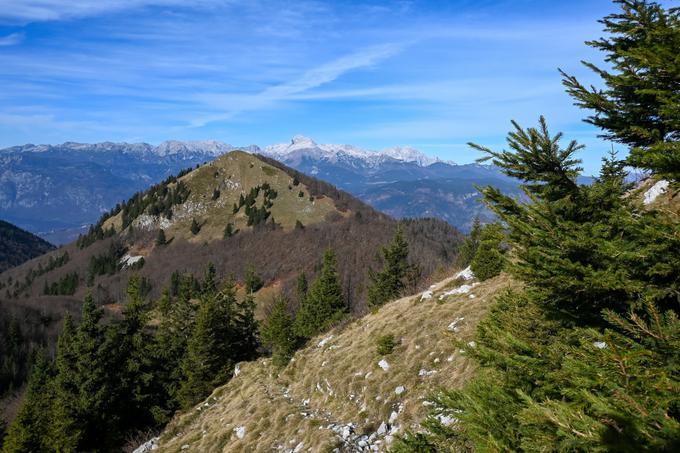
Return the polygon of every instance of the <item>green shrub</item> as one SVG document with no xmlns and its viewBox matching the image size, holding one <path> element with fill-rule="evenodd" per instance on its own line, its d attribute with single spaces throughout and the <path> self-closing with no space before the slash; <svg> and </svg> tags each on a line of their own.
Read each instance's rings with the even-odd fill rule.
<svg viewBox="0 0 680 453">
<path fill-rule="evenodd" d="M 484 227 L 480 234 L 478 247 L 474 257 L 470 265 L 475 276 L 481 281 L 497 276 L 502 272 L 506 264 L 506 248 L 504 247 L 505 233 L 501 225 L 497 224 L 491 224 Z"/>
<path fill-rule="evenodd" d="M 379 337 L 376 342 L 377 346 L 377 353 L 380 355 L 387 355 L 391 354 L 396 346 L 395 338 L 393 334 L 388 334 Z"/>
</svg>

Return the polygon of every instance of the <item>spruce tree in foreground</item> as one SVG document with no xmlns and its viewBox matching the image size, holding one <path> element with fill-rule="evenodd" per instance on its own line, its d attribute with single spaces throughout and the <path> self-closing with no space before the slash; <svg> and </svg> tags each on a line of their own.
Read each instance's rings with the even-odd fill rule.
<svg viewBox="0 0 680 453">
<path fill-rule="evenodd" d="M 108 343 L 107 348 L 115 357 L 115 364 L 117 371 L 118 381 L 111 384 L 120 394 L 120 398 L 116 402 L 116 408 L 120 413 L 129 414 L 121 419 L 121 431 L 128 432 L 141 427 L 152 426 L 156 421 L 152 412 L 153 408 L 161 404 L 161 400 L 164 396 L 159 388 L 154 376 L 155 370 L 151 352 L 153 341 L 151 334 L 145 328 L 149 318 L 149 312 L 142 296 L 142 278 L 134 276 L 129 279 L 127 291 L 127 302 L 123 310 L 123 319 L 117 328 L 108 328 Z"/>
<path fill-rule="evenodd" d="M 27 391 L 15 418 L 10 427 L 4 440 L 2 453 L 42 452 L 52 451 L 52 447 L 49 443 L 49 434 L 52 403 L 52 394 L 51 381 L 54 371 L 52 365 L 44 355 L 39 353 L 27 386 Z"/>
<path fill-rule="evenodd" d="M 236 300 L 235 291 L 233 282 L 229 282 L 222 290 L 210 293 L 205 291 L 202 296 L 193 331 L 188 341 L 186 355 L 182 363 L 183 380 L 178 392 L 182 406 L 187 408 L 209 395 L 216 386 L 223 384 L 232 376 L 235 364 L 240 361 L 255 358 L 257 347 L 257 323 L 254 317 L 254 302 L 249 298 L 239 304 Z"/>
<path fill-rule="evenodd" d="M 506 263 L 506 259 L 505 255 L 506 251 L 504 246 L 505 234 L 501 225 L 497 224 L 489 224 L 484 227 L 479 235 L 479 244 L 472 260 L 470 266 L 476 278 L 483 281 L 498 275 L 503 271 Z"/>
<path fill-rule="evenodd" d="M 348 311 L 339 279 L 335 255 L 332 249 L 327 249 L 324 255 L 322 267 L 319 275 L 313 282 L 296 315 L 294 330 L 297 335 L 303 338 L 310 338 L 317 334 L 326 330 L 343 318 Z"/>
<path fill-rule="evenodd" d="M 408 244 L 405 239 L 401 226 L 399 226 L 390 244 L 382 248 L 381 252 L 384 264 L 383 268 L 380 272 L 376 272 L 369 270 L 370 285 L 368 289 L 368 305 L 373 308 L 378 307 L 391 300 L 398 298 L 403 292 L 409 282 L 409 278 L 413 273 L 413 267 L 408 262 Z"/>
<path fill-rule="evenodd" d="M 425 424 L 431 435 L 408 436 L 398 447 L 409 450 L 425 442 L 431 450 L 462 449 L 514 451 L 674 451 L 680 443 L 680 421 L 677 410 L 677 395 L 680 388 L 680 327 L 678 303 L 680 280 L 680 228 L 676 219 L 661 211 L 642 210 L 635 200 L 624 197 L 628 186 L 620 170 L 621 163 L 606 159 L 600 176 L 589 186 L 576 184 L 577 164 L 573 157 L 574 144 L 563 150 L 559 145 L 560 134 L 551 137 L 543 119 L 539 128 L 519 129 L 508 136 L 515 153 L 487 151 L 502 170 L 527 182 L 526 189 L 532 201 L 524 204 L 490 187 L 482 191 L 489 207 L 508 225 L 513 251 L 512 274 L 523 283 L 526 289 L 503 295 L 477 329 L 476 347 L 465 351 L 481 365 L 476 377 L 461 390 L 441 392 L 436 399 L 438 413 L 457 418 L 457 424 L 446 426 L 434 418 Z"/>
<path fill-rule="evenodd" d="M 151 359 L 154 364 L 154 376 L 158 386 L 165 396 L 165 400 L 153 406 L 151 410 L 156 420 L 161 423 L 169 419 L 175 410 L 179 409 L 181 399 L 179 394 L 181 383 L 183 378 L 182 365 L 195 324 L 196 309 L 185 292 L 173 301 L 166 291 L 162 296 L 158 304 L 161 315 L 161 321 L 152 344 Z"/>
<path fill-rule="evenodd" d="M 261 333 L 262 343 L 271 349 L 272 353 L 272 363 L 277 367 L 283 367 L 289 362 L 295 351 L 297 340 L 293 331 L 293 321 L 288 312 L 288 301 L 282 296 L 278 296 L 275 300 L 272 310 L 262 326 Z"/>
<path fill-rule="evenodd" d="M 231 341 L 229 329 L 234 310 L 235 296 L 232 290 L 228 289 L 220 294 L 214 293 L 203 293 L 197 314 L 195 326 L 187 345 L 187 353 L 182 365 L 184 378 L 179 393 L 182 406 L 187 408 L 195 404 L 211 392 L 214 387 L 228 378 L 234 365 L 229 359 L 227 349 Z"/>
<path fill-rule="evenodd" d="M 601 78 L 605 85 L 604 89 L 583 86 L 575 77 L 562 72 L 564 84 L 578 106 L 595 112 L 584 121 L 603 129 L 603 137 L 631 147 L 628 163 L 636 167 L 649 170 L 663 177 L 680 179 L 680 77 L 680 61 L 677 57 L 680 46 L 680 8 L 665 9 L 659 3 L 636 0 L 618 0 L 620 11 L 602 19 L 607 37 L 585 43 L 605 53 L 609 68 L 603 69 L 591 63 L 583 63 Z"/>
<path fill-rule="evenodd" d="M 55 389 L 51 432 L 51 441 L 57 451 L 80 451 L 107 450 L 119 444 L 121 440 L 120 421 L 116 416 L 116 404 L 119 369 L 110 363 L 117 354 L 109 348 L 115 347 L 114 342 L 107 342 L 105 331 L 100 322 L 103 312 L 97 308 L 89 294 L 83 304 L 81 319 L 76 329 L 72 327 L 68 317 L 59 340 L 56 364 L 57 372 L 54 382 Z"/>
</svg>

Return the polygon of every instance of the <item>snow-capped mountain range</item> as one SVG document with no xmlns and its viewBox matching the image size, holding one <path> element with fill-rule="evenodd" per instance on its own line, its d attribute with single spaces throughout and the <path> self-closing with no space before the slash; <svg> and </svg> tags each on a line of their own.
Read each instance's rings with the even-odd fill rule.
<svg viewBox="0 0 680 453">
<path fill-rule="evenodd" d="M 372 151 L 350 145 L 326 144 L 318 144 L 310 138 L 298 134 L 287 144 L 270 145 L 262 149 L 262 154 L 285 161 L 292 161 L 304 159 L 321 160 L 335 163 L 343 161 L 347 162 L 358 161 L 370 167 L 375 167 L 390 160 L 408 163 L 414 163 L 423 167 L 443 161 L 436 157 L 431 157 L 412 147 L 393 147 L 378 151 Z"/>
<path fill-rule="evenodd" d="M 183 169 L 204 163 L 232 150 L 239 149 L 268 156 L 300 171 L 331 183 L 371 204 L 378 209 L 398 217 L 439 217 L 466 231 L 475 215 L 487 216 L 474 185 L 496 184 L 508 187 L 508 179 L 492 167 L 476 165 L 458 165 L 428 156 L 412 147 L 395 147 L 376 152 L 350 145 L 318 144 L 310 138 L 298 135 L 288 143 L 272 145 L 261 148 L 255 145 L 236 146 L 218 141 L 167 141 L 159 144 L 106 142 L 91 144 L 69 142 L 59 145 L 21 145 L 0 150 L 0 218 L 40 235 L 56 244 L 67 241 L 117 203 Z"/>
<path fill-rule="evenodd" d="M 157 156 L 161 157 L 176 156 L 184 158 L 198 155 L 213 158 L 238 148 L 216 140 L 196 141 L 183 141 L 169 140 L 156 146 L 145 143 L 105 142 L 92 144 L 68 142 L 58 145 L 36 145 L 30 144 L 11 147 L 0 150 L 0 155 L 27 153 L 46 153 L 56 151 L 78 152 L 89 154 L 107 153 L 130 154 L 144 156 Z M 258 146 L 239 147 L 238 149 L 259 151 Z"/>
<path fill-rule="evenodd" d="M 392 147 L 379 151 L 375 151 L 344 144 L 318 144 L 312 139 L 302 135 L 297 135 L 288 143 L 270 145 L 262 148 L 256 145 L 236 146 L 215 140 L 193 141 L 183 141 L 171 140 L 163 142 L 156 146 L 145 143 L 124 143 L 106 142 L 91 144 L 68 142 L 58 145 L 36 145 L 30 144 L 2 149 L 0 153 L 6 154 L 19 153 L 42 153 L 56 150 L 91 153 L 114 152 L 125 154 L 168 156 L 180 156 L 184 158 L 191 156 L 215 157 L 233 150 L 239 149 L 255 153 L 261 153 L 270 157 L 289 161 L 304 158 L 336 162 L 356 160 L 356 164 L 374 167 L 390 160 L 426 166 L 443 161 L 436 157 L 431 157 L 412 147 Z"/>
</svg>

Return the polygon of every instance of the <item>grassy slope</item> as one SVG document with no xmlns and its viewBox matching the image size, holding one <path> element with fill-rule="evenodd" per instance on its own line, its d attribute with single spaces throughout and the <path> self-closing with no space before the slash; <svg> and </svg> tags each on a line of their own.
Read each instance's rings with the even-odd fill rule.
<svg viewBox="0 0 680 453">
<path fill-rule="evenodd" d="M 242 207 L 237 214 L 233 214 L 233 205 L 238 202 L 240 193 L 246 193 L 253 187 L 267 183 L 278 193 L 271 209 L 272 216 L 286 231 L 294 228 L 297 219 L 306 225 L 322 222 L 330 212 L 337 212 L 333 201 L 328 198 L 316 198 L 311 202 L 309 189 L 302 184 L 294 186 L 292 178 L 282 170 L 268 165 L 251 154 L 235 150 L 189 173 L 181 178 L 190 190 L 189 198 L 182 205 L 174 207 L 172 219 L 165 230 L 168 238 L 183 238 L 195 243 L 222 239 L 226 223 L 233 223 L 236 228 L 244 231 L 248 229 L 246 216 Z M 201 231 L 195 236 L 189 230 L 193 218 L 201 225 Z M 107 222 L 105 226 L 113 225 L 120 229 L 121 213 Z M 213 201 L 212 196 L 214 189 L 220 190 L 220 197 Z M 263 196 L 261 192 L 256 203 L 257 208 L 263 205 Z M 140 227 L 140 221 L 134 223 L 135 227 Z"/>
<path fill-rule="evenodd" d="M 480 318 L 484 315 L 498 291 L 514 284 L 507 276 L 501 276 L 474 287 L 469 294 L 446 296 L 440 302 L 439 295 L 464 282 L 448 278 L 435 286 L 433 299 L 421 301 L 419 295 L 404 298 L 388 304 L 379 310 L 310 342 L 308 346 L 297 353 L 293 361 L 278 374 L 268 359 L 242 364 L 238 375 L 195 408 L 175 418 L 162 435 L 160 452 L 192 451 L 216 452 L 289 450 L 302 451 L 328 451 L 338 447 L 349 452 L 378 429 L 382 422 L 388 423 L 393 435 L 415 427 L 428 413 L 427 398 L 439 387 L 460 387 L 474 372 L 472 365 L 454 344 L 454 340 L 469 341 Z M 378 364 L 381 358 L 376 352 L 376 338 L 390 332 L 401 342 L 393 353 L 385 357 L 391 368 L 385 372 Z M 390 432 L 371 438 L 371 445 L 382 452 L 390 440 Z M 351 422 L 354 432 L 343 441 L 342 432 Z M 449 330 L 449 324 L 460 318 L 457 331 Z M 394 390 L 403 385 L 406 391 L 398 395 Z M 420 377 L 421 370 L 436 372 Z"/>
</svg>

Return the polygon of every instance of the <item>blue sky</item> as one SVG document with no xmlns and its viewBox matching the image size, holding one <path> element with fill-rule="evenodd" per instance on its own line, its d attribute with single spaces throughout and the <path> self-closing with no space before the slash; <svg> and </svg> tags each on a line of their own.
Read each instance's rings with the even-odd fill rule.
<svg viewBox="0 0 680 453">
<path fill-rule="evenodd" d="M 552 129 L 588 145 L 581 155 L 588 173 L 596 172 L 602 155 L 611 147 L 595 137 L 598 131 L 580 121 L 584 115 L 563 91 L 557 67 L 580 76 L 585 82 L 597 81 L 579 62 L 583 59 L 599 62 L 602 57 L 582 43 L 601 35 L 598 19 L 615 9 L 609 0 L 538 1 L 532 0 L 495 0 L 356 2 L 201 0 L 2 0 L 0 11 L 0 146 L 71 141 L 146 141 L 216 139 L 237 145 L 283 143 L 296 134 L 308 135 L 321 143 L 348 143 L 375 149 L 398 145 L 412 145 L 429 154 L 464 163 L 480 157 L 465 145 L 469 141 L 501 148 L 512 118 L 531 126 L 543 113 Z"/>
</svg>

